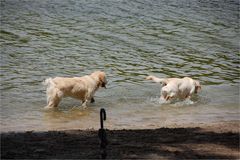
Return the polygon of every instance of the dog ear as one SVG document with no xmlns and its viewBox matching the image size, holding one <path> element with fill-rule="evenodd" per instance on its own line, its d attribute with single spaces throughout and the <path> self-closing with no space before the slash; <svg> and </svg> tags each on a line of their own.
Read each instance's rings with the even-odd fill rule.
<svg viewBox="0 0 240 160">
<path fill-rule="evenodd" d="M 196 80 L 194 81 L 195 89 L 195 93 L 196 93 L 200 92 L 201 88 L 200 82 Z"/>
<path fill-rule="evenodd" d="M 103 72 L 102 71 L 99 75 L 99 79 L 100 85 L 101 87 L 105 87 L 106 89 L 106 85 L 107 81 L 106 83 L 105 73 Z"/>
<path fill-rule="evenodd" d="M 98 77 L 99 75 L 99 79 L 102 83 L 103 82 L 105 77 L 104 73 L 100 72 L 102 73 L 99 73 Z"/>
</svg>

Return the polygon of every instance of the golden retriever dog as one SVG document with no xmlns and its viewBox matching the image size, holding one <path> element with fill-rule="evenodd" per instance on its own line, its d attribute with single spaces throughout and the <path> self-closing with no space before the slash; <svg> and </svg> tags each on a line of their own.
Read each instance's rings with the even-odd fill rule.
<svg viewBox="0 0 240 160">
<path fill-rule="evenodd" d="M 97 71 L 93 73 L 92 74 L 81 77 L 66 78 L 64 77 L 49 78 L 44 81 L 43 84 L 47 86 L 46 95 L 47 93 L 47 105 L 45 109 L 57 107 L 59 103 L 63 97 L 72 97 L 78 99 L 82 101 L 82 107 L 86 109 L 88 102 L 94 102 L 94 95 L 97 90 L 101 87 L 106 87 L 107 82 L 105 73 L 100 71 Z"/>
<path fill-rule="evenodd" d="M 188 77 L 180 78 L 168 78 L 164 79 L 158 78 L 154 76 L 149 76 L 145 79 L 150 80 L 151 80 L 157 83 L 161 83 L 162 84 L 161 95 L 160 99 L 163 100 L 169 101 L 169 100 L 178 98 L 181 99 L 190 99 L 191 97 L 194 93 L 198 93 L 201 89 L 201 86 L 199 81 L 193 79 Z"/>
</svg>

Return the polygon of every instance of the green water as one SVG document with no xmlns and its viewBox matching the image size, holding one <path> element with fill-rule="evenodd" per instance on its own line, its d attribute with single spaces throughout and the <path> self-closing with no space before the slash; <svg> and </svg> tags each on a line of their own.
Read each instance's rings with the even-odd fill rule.
<svg viewBox="0 0 240 160">
<path fill-rule="evenodd" d="M 239 120 L 239 54 L 239 1 L 235 0 L 227 1 L 220 0 L 216 1 L 202 1 L 198 0 L 188 1 L 174 1 L 136 0 L 130 1 L 96 0 L 92 1 L 76 0 L 67 1 L 59 0 L 30 1 L 10 0 L 1 0 L 1 24 L 0 33 L 1 55 L 0 63 L 1 67 L 1 131 L 24 130 L 43 130 L 81 128 L 99 128 L 99 121 L 98 113 L 101 107 L 106 108 L 108 116 L 108 128 L 150 128 L 187 123 L 201 123 L 234 120 Z M 88 74 L 96 70 L 102 70 L 106 72 L 109 83 L 107 90 L 101 89 L 96 96 L 96 103 L 92 105 L 85 111 L 73 107 L 81 105 L 78 101 L 68 98 L 63 100 L 58 111 L 50 112 L 45 112 L 41 109 L 46 105 L 45 90 L 41 84 L 45 78 L 59 76 L 73 77 Z M 160 77 L 180 77 L 189 76 L 200 81 L 203 87 L 202 92 L 193 98 L 193 104 L 186 102 L 179 102 L 171 104 L 158 104 L 160 86 L 144 80 L 146 76 L 151 74 Z"/>
</svg>

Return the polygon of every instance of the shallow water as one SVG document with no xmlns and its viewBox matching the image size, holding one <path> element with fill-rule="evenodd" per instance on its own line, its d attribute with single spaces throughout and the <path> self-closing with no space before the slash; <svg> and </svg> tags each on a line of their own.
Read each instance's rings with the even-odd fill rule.
<svg viewBox="0 0 240 160">
<path fill-rule="evenodd" d="M 1 28 L 0 32 L 1 54 L 1 89 L 1 131 L 38 130 L 64 129 L 81 128 L 99 128 L 99 111 L 102 106 L 107 110 L 107 128 L 152 128 L 177 124 L 194 123 L 201 123 L 232 120 L 239 120 L 239 38 L 239 1 L 235 0 L 227 1 L 220 0 L 207 2 L 198 0 L 188 1 L 145 1 L 141 0 L 127 1 L 113 1 L 109 0 L 97 1 L 79 1 L 75 0 L 69 1 L 24 1 L 10 0 L 1 2 Z M 95 70 L 102 70 L 107 73 L 109 84 L 107 90 L 101 89 L 96 95 L 96 102 L 85 110 L 75 107 L 81 105 L 78 101 L 70 98 L 64 99 L 60 105 L 59 111 L 46 112 L 41 109 L 46 105 L 45 91 L 41 83 L 45 78 L 57 76 L 65 76 L 70 77 L 88 74 Z M 177 102 L 169 104 L 163 104 L 159 103 L 160 86 L 143 79 L 150 74 L 160 77 L 180 77 L 189 76 L 199 80 L 203 86 L 202 92 L 194 97 L 191 102 Z"/>
</svg>

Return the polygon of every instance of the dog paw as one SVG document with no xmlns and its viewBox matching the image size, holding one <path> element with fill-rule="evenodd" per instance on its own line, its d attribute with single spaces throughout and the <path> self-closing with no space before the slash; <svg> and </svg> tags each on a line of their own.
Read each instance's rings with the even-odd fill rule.
<svg viewBox="0 0 240 160">
<path fill-rule="evenodd" d="M 85 103 L 81 105 L 82 109 L 86 109 L 87 108 L 87 104 Z"/>
</svg>

